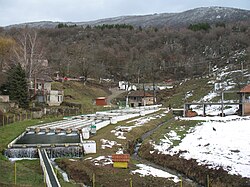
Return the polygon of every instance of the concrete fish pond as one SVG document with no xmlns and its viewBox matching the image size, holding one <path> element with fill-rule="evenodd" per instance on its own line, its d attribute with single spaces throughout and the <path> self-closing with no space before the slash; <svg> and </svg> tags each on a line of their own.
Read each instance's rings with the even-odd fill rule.
<svg viewBox="0 0 250 187">
<path fill-rule="evenodd" d="M 10 143 L 7 150 L 5 150 L 5 155 L 10 158 L 39 158 L 38 149 L 46 151 L 49 158 L 66 157 L 81 157 L 85 154 L 92 153 L 96 153 L 96 142 L 87 140 L 92 136 L 95 135 L 99 129 L 111 124 L 115 124 L 120 121 L 126 120 L 132 118 L 146 115 L 160 110 L 160 105 L 156 105 L 152 106 L 148 106 L 133 108 L 129 108 L 99 112 L 92 114 L 83 115 L 70 117 L 66 117 L 62 120 L 58 121 L 41 124 L 28 127 L 25 132 L 24 132 Z"/>
<path fill-rule="evenodd" d="M 45 149 L 47 153 L 49 158 L 66 157 L 79 157 L 83 156 L 84 151 L 81 142 L 80 134 L 78 133 L 72 133 L 68 134 L 63 132 L 57 134 L 55 133 L 45 133 L 38 132 L 40 133 L 30 132 L 25 132 L 8 145 L 8 149 L 5 151 L 5 155 L 10 158 L 38 158 L 38 149 Z"/>
</svg>

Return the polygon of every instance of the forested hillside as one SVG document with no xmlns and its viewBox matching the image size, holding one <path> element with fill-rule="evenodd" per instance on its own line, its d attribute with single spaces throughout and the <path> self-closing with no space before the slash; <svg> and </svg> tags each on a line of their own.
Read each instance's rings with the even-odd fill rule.
<svg viewBox="0 0 250 187">
<path fill-rule="evenodd" d="M 113 78 L 117 80 L 143 81 L 147 82 L 160 81 L 171 78 L 177 80 L 189 77 L 208 75 L 216 64 L 218 67 L 229 65 L 232 69 L 241 67 L 243 64 L 245 69 L 249 65 L 250 41 L 250 26 L 249 22 L 238 22 L 233 24 L 218 23 L 216 24 L 196 24 L 190 25 L 181 29 L 167 28 L 135 28 L 129 25 L 106 25 L 95 27 L 88 27 L 84 28 L 74 27 L 66 27 L 50 29 L 38 29 L 24 28 L 0 29 L 1 40 L 0 44 L 7 49 L 3 51 L 1 46 L 1 67 L 6 68 L 12 62 L 20 62 L 26 69 L 30 76 L 40 73 L 44 71 L 52 75 L 55 71 L 59 71 L 62 76 L 75 77 L 82 76 L 86 78 Z M 49 64 L 49 68 L 43 69 L 41 62 L 37 59 L 47 59 Z M 9 40 L 13 41 L 8 44 Z"/>
</svg>

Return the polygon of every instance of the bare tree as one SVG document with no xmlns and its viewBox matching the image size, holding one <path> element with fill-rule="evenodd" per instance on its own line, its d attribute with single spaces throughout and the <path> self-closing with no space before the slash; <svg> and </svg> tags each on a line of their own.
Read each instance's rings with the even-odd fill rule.
<svg viewBox="0 0 250 187">
<path fill-rule="evenodd" d="M 13 52 L 13 50 L 15 46 L 15 41 L 11 38 L 4 37 L 0 37 L 0 72 L 5 68 L 3 67 L 7 67 L 7 63 L 5 62 L 9 61 L 11 56 Z"/>
<path fill-rule="evenodd" d="M 32 29 L 25 27 L 27 28 L 22 29 L 15 38 L 17 42 L 18 46 L 15 51 L 16 57 L 18 62 L 21 64 L 25 71 L 27 76 L 30 78 L 34 76 L 39 72 L 39 73 L 44 71 L 46 67 L 43 63 L 43 51 L 40 43 L 38 40 L 38 35 L 36 30 Z"/>
</svg>

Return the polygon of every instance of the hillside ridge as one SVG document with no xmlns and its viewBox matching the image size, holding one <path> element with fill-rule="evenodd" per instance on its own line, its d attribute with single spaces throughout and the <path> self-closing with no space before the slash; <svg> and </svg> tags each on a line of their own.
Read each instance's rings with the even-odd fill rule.
<svg viewBox="0 0 250 187">
<path fill-rule="evenodd" d="M 150 27 L 183 27 L 192 24 L 202 22 L 214 23 L 221 22 L 227 22 L 225 23 L 240 21 L 245 21 L 250 20 L 250 10 L 240 9 L 236 8 L 222 7 L 214 6 L 212 7 L 203 7 L 192 9 L 178 13 L 164 13 L 144 15 L 134 15 L 123 16 L 108 18 L 100 19 L 92 21 L 80 22 L 61 22 L 45 21 L 24 23 L 6 26 L 5 28 L 11 28 L 15 27 L 18 28 L 28 26 L 34 28 L 54 28 L 60 23 L 64 23 L 68 25 L 75 25 L 84 27 L 88 26 L 94 26 L 106 24 L 127 24 L 131 25 L 135 27 L 141 27 L 145 28 Z"/>
</svg>

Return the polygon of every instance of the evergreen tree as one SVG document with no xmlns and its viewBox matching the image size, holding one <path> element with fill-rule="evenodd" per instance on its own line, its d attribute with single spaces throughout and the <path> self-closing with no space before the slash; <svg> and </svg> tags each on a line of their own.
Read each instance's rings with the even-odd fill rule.
<svg viewBox="0 0 250 187">
<path fill-rule="evenodd" d="M 202 30 L 207 31 L 212 28 L 211 27 L 208 23 L 198 23 L 196 24 L 190 24 L 188 28 L 189 29 L 194 31 L 198 31 Z"/>
<path fill-rule="evenodd" d="M 13 100 L 17 102 L 21 108 L 27 108 L 29 104 L 28 97 L 28 87 L 26 79 L 25 72 L 22 68 L 20 64 L 18 64 L 11 67 L 8 72 L 8 77 L 6 85 L 7 87 L 7 92 L 9 95 L 11 100 Z"/>
</svg>

